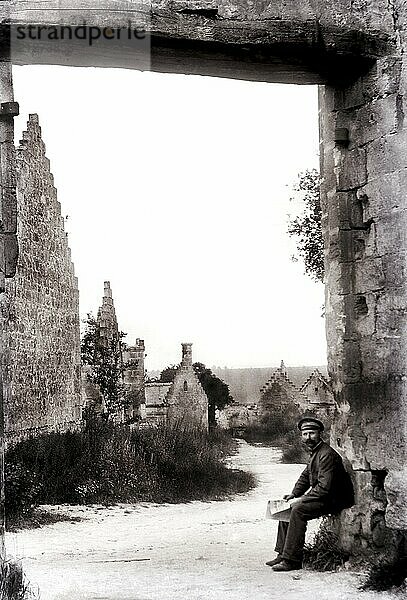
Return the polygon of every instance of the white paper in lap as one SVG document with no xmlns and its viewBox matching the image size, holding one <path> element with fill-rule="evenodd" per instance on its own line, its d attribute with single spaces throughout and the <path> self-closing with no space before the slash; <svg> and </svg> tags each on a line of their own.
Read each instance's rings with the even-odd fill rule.
<svg viewBox="0 0 407 600">
<path fill-rule="evenodd" d="M 284 521 L 289 521 L 290 516 L 291 508 L 290 504 L 283 500 L 269 500 L 267 504 L 266 514 L 266 518 L 275 520 Z"/>
</svg>

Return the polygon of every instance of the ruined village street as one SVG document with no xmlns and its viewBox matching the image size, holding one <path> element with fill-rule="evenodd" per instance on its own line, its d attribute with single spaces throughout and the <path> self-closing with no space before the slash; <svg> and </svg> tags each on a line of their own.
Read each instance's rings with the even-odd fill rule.
<svg viewBox="0 0 407 600">
<path fill-rule="evenodd" d="M 290 490 L 303 465 L 284 465 L 278 463 L 278 451 L 241 442 L 239 454 L 233 458 L 233 465 L 255 472 L 260 481 L 257 488 L 230 501 L 212 502 L 195 502 L 177 505 L 122 505 L 109 508 L 95 507 L 59 507 L 63 512 L 82 517 L 80 522 L 62 522 L 39 529 L 8 534 L 8 554 L 20 557 L 29 580 L 39 587 L 41 600 L 213 600 L 280 600 L 318 599 L 323 600 L 388 600 L 396 596 L 390 593 L 360 592 L 357 588 L 363 578 L 362 574 L 348 572 L 322 573 L 303 571 L 276 573 L 263 564 L 274 556 L 273 547 L 277 522 L 264 519 L 268 498 L 277 498 Z"/>
</svg>

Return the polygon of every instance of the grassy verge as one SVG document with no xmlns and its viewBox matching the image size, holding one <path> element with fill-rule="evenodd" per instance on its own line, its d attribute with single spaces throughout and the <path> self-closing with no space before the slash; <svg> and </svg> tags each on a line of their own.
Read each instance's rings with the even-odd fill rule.
<svg viewBox="0 0 407 600">
<path fill-rule="evenodd" d="M 227 468 L 225 460 L 235 449 L 235 442 L 227 434 L 215 430 L 210 433 L 197 429 L 188 428 L 178 423 L 146 429 L 131 429 L 102 422 L 94 422 L 82 432 L 52 433 L 23 441 L 8 451 L 6 457 L 6 508 L 9 524 L 31 516 L 32 507 L 41 504 L 78 504 L 150 501 L 155 502 L 180 502 L 218 499 L 251 489 L 256 483 L 252 474 Z"/>
<path fill-rule="evenodd" d="M 37 508 L 35 506 L 31 506 L 20 513 L 15 512 L 7 517 L 7 532 L 15 532 L 24 529 L 34 529 L 59 522 L 78 522 L 82 520 L 80 517 L 72 516 L 66 514 L 50 512 L 46 510 Z"/>
</svg>

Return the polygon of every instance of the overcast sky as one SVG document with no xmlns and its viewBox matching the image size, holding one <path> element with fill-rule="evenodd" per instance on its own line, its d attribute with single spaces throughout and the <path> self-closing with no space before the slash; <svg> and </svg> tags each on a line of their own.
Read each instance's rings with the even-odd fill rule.
<svg viewBox="0 0 407 600">
<path fill-rule="evenodd" d="M 303 264 L 290 261 L 295 246 L 287 235 L 287 213 L 294 209 L 289 201 L 298 171 L 318 166 L 317 87 L 265 84 L 211 78 L 104 69 L 31 66 L 14 68 L 15 98 L 20 104 L 21 115 L 16 121 L 16 140 L 20 137 L 29 113 L 38 113 L 46 147 L 66 223 L 76 273 L 79 279 L 81 317 L 96 311 L 102 300 L 104 280 L 110 279 L 120 328 L 128 333 L 127 342 L 132 343 L 138 336 L 146 341 L 147 369 L 158 369 L 180 361 L 180 342 L 193 341 L 194 358 L 210 366 L 273 366 L 283 359 L 287 365 L 326 364 L 324 321 L 321 317 L 324 288 L 304 275 Z"/>
</svg>

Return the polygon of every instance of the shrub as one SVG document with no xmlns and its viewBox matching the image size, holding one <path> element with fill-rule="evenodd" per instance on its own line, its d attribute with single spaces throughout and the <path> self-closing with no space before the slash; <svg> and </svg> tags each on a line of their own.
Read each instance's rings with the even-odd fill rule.
<svg viewBox="0 0 407 600">
<path fill-rule="evenodd" d="M 22 569 L 21 564 L 8 561 L 2 561 L 0 564 L 0 600 L 34 600 L 40 597 L 36 594 L 35 594 L 26 580 Z"/>
<path fill-rule="evenodd" d="M 37 474 L 19 462 L 6 462 L 5 467 L 5 504 L 7 515 L 11 517 L 18 514 L 22 515 L 30 511 L 35 504 L 40 490 Z"/>
<path fill-rule="evenodd" d="M 267 409 L 262 416 L 259 423 L 247 427 L 244 436 L 247 441 L 259 440 L 277 445 L 281 445 L 281 443 L 287 435 L 291 434 L 297 430 L 297 424 L 302 415 L 295 404 L 289 405 L 277 405 L 272 408 L 266 405 Z M 263 401 L 267 397 L 267 393 L 263 395 Z"/>
<path fill-rule="evenodd" d="M 403 590 L 407 576 L 407 557 L 401 557 L 391 562 L 375 565 L 370 570 L 367 579 L 361 586 L 360 589 L 364 590 L 380 591 L 384 591 L 396 588 L 396 589 Z"/>
<path fill-rule="evenodd" d="M 23 495 L 25 504 L 34 503 L 100 503 L 144 501 L 171 502 L 217 498 L 233 493 L 246 491 L 255 485 L 254 477 L 250 474 L 226 468 L 225 459 L 233 450 L 235 442 L 227 435 L 215 429 L 211 433 L 176 423 L 147 428 L 137 428 L 132 431 L 126 426 L 115 426 L 108 422 L 93 422 L 82 432 L 52 433 L 23 441 L 7 452 L 6 459 L 11 474 L 16 468 L 19 474 L 25 473 L 28 481 L 34 482 Z M 20 475 L 14 487 L 22 486 Z"/>
<path fill-rule="evenodd" d="M 303 563 L 306 568 L 317 571 L 329 571 L 336 570 L 344 565 L 348 560 L 350 555 L 342 550 L 339 545 L 337 536 L 328 528 L 326 519 L 323 519 L 320 527 L 313 539 L 311 543 L 305 544 L 304 549 L 304 556 Z"/>
</svg>

